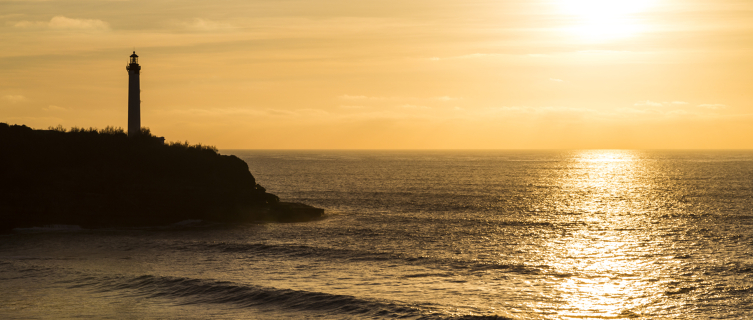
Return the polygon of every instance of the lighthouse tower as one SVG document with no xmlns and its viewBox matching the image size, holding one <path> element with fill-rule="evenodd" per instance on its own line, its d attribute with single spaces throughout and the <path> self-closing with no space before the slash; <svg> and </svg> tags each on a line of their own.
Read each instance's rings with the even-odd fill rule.
<svg viewBox="0 0 753 320">
<path fill-rule="evenodd" d="M 129 63 L 126 67 L 129 75 L 128 106 L 128 136 L 135 136 L 139 134 L 141 125 L 140 122 L 140 73 L 141 67 L 138 63 L 138 57 L 134 51 L 130 58 Z"/>
</svg>

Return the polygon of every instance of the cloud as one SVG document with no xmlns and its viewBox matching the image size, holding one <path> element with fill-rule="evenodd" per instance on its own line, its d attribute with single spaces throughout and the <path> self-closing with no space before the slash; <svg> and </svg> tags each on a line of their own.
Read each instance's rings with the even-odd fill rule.
<svg viewBox="0 0 753 320">
<path fill-rule="evenodd" d="M 490 57 L 497 56 L 501 56 L 501 54 L 497 54 L 493 53 L 492 54 L 486 53 L 474 53 L 470 54 L 467 54 L 458 56 L 444 57 L 446 58 L 433 57 L 429 59 L 434 61 L 438 60 L 459 59 L 472 59 Z"/>
<path fill-rule="evenodd" d="M 550 81 L 559 82 L 564 82 L 564 80 L 560 79 L 553 78 L 549 78 Z"/>
<path fill-rule="evenodd" d="M 345 109 L 364 109 L 369 107 L 357 105 L 341 105 L 340 108 Z"/>
<path fill-rule="evenodd" d="M 431 109 L 431 108 L 426 106 L 407 104 L 405 104 L 400 106 L 401 108 L 417 110 L 424 110 Z"/>
<path fill-rule="evenodd" d="M 613 122 L 636 121 L 672 121 L 683 118 L 710 119 L 718 116 L 717 114 L 691 109 L 643 108 L 594 109 L 573 107 L 560 107 L 552 106 L 548 107 L 512 106 L 486 108 L 473 113 L 473 117 L 480 118 L 490 118 L 501 117 L 507 119 L 511 119 L 515 117 L 555 117 L 559 119 L 566 120 L 587 119 Z"/>
<path fill-rule="evenodd" d="M 265 115 L 265 112 L 254 109 L 244 108 L 222 108 L 200 109 L 193 108 L 191 109 L 184 109 L 162 110 L 158 111 L 160 112 L 170 114 L 174 114 L 183 115 L 204 117 L 217 116 L 258 116 Z"/>
<path fill-rule="evenodd" d="M 442 96 L 438 96 L 429 98 L 409 97 L 391 97 L 375 96 L 353 95 L 348 95 L 346 94 L 338 96 L 339 99 L 346 100 L 376 101 L 439 101 L 443 101 L 443 102 L 459 100 L 464 99 L 460 97 Z"/>
<path fill-rule="evenodd" d="M 54 16 L 49 22 L 37 21 L 21 21 L 14 24 L 14 27 L 21 28 L 45 28 L 61 30 L 109 30 L 109 24 L 101 20 L 95 19 L 80 19 L 68 18 L 64 16 Z"/>
<path fill-rule="evenodd" d="M 666 113 L 667 116 L 682 116 L 688 115 L 692 114 L 685 110 L 673 110 Z"/>
<path fill-rule="evenodd" d="M 643 106 L 658 107 L 662 107 L 664 103 L 651 101 L 649 100 L 645 100 L 647 101 L 640 101 L 635 103 L 634 106 Z"/>
<path fill-rule="evenodd" d="M 561 107 L 539 107 L 517 106 L 507 106 L 503 107 L 497 107 L 489 108 L 486 110 L 493 112 L 520 113 L 523 114 L 540 114 L 538 115 L 547 114 L 584 114 L 595 113 L 595 111 L 590 109 L 581 108 Z"/>
<path fill-rule="evenodd" d="M 176 22 L 177 25 L 189 30 L 198 31 L 209 31 L 227 30 L 235 28 L 231 24 L 220 22 L 204 19 L 198 18 L 194 18 L 193 20 L 187 21 Z"/>
<path fill-rule="evenodd" d="M 474 54 L 470 54 L 459 56 L 456 58 L 465 59 L 480 58 L 492 56 L 498 56 L 501 54 L 496 54 L 478 53 L 472 53 Z"/>
<path fill-rule="evenodd" d="M 23 20 L 25 21 L 20 21 L 13 24 L 14 27 L 19 28 L 32 28 L 47 27 L 49 23 L 48 22 L 36 21 L 29 21 Z"/>
<path fill-rule="evenodd" d="M 370 122 L 382 120 L 397 121 L 414 121 L 437 120 L 441 120 L 446 119 L 428 112 L 416 113 L 410 113 L 386 110 L 380 111 L 364 112 L 342 115 L 336 118 L 335 120 L 344 121 L 368 121 Z"/>
<path fill-rule="evenodd" d="M 726 105 L 722 104 L 700 104 L 702 105 L 698 105 L 698 107 L 709 109 L 715 109 L 713 110 L 719 109 L 723 109 L 727 107 Z"/>
<path fill-rule="evenodd" d="M 48 111 L 67 111 L 67 109 L 65 108 L 53 105 L 49 105 L 48 107 L 44 108 L 43 109 L 43 110 Z"/>
<path fill-rule="evenodd" d="M 2 97 L 4 98 L 3 99 L 10 102 L 14 104 L 23 102 L 27 101 L 27 98 L 22 95 L 6 95 Z"/>
<path fill-rule="evenodd" d="M 655 107 L 674 106 L 685 106 L 690 104 L 690 103 L 683 101 L 670 101 L 658 102 L 647 100 L 645 101 L 640 101 L 635 103 L 634 106 L 642 106 Z"/>
<path fill-rule="evenodd" d="M 616 111 L 621 114 L 640 115 L 642 115 L 655 113 L 658 111 L 652 110 L 641 109 L 631 108 L 617 108 Z"/>
<path fill-rule="evenodd" d="M 534 107 L 528 106 L 503 106 L 501 107 L 490 107 L 475 111 L 464 112 L 463 115 L 470 119 L 483 119 L 487 120 L 494 119 L 499 119 L 505 121 L 527 121 L 537 119 L 544 121 L 552 121 L 566 123 L 582 121 L 586 119 L 597 120 L 607 120 L 613 118 L 610 114 L 600 111 L 592 109 L 572 107 L 550 106 L 538 106 Z"/>
<path fill-rule="evenodd" d="M 606 54 L 625 53 L 633 53 L 632 51 L 622 50 L 580 50 L 582 51 L 577 51 L 577 53 L 584 54 Z"/>
<path fill-rule="evenodd" d="M 384 100 L 387 98 L 381 97 L 372 97 L 360 95 L 349 95 L 345 94 L 338 97 L 339 99 L 348 100 Z"/>
<path fill-rule="evenodd" d="M 292 117 L 309 118 L 317 116 L 325 116 L 329 115 L 329 112 L 318 109 L 299 109 L 293 110 L 275 109 L 267 108 L 269 109 L 260 110 L 252 108 L 213 108 L 209 109 L 183 109 L 161 110 L 160 113 L 204 117 L 234 117 L 234 118 L 246 116 L 261 117 L 263 116 L 281 118 L 279 117 Z"/>
<path fill-rule="evenodd" d="M 296 112 L 288 110 L 278 109 L 266 109 L 264 112 L 265 115 L 272 116 L 299 116 Z"/>
<path fill-rule="evenodd" d="M 101 20 L 93 19 L 73 19 L 62 16 L 56 16 L 51 19 L 49 23 L 49 27 L 56 29 L 95 29 L 100 30 L 105 29 L 109 29 L 109 25 Z"/>
<path fill-rule="evenodd" d="M 294 112 L 301 116 L 307 116 L 305 117 L 314 116 L 329 116 L 330 114 L 329 112 L 319 109 L 308 108 L 304 109 L 298 109 Z"/>
<path fill-rule="evenodd" d="M 22 17 L 26 15 L 25 14 L 17 13 L 14 13 L 10 14 L 6 14 L 4 15 L 0 14 L 0 19 L 6 20 L 4 19 L 10 19 L 18 17 Z M 11 25 L 11 23 L 7 23 L 6 21 L 6 25 Z"/>
<path fill-rule="evenodd" d="M 474 53 L 470 54 L 467 54 L 463 55 L 446 57 L 442 58 L 438 57 L 433 57 L 427 58 L 428 60 L 433 61 L 447 60 L 454 59 L 474 59 L 479 58 L 492 57 L 503 56 L 503 54 L 491 53 Z"/>
</svg>

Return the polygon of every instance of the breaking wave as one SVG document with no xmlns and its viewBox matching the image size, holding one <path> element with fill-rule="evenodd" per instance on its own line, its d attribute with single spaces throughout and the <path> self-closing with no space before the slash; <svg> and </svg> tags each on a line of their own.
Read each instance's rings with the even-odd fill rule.
<svg viewBox="0 0 753 320">
<path fill-rule="evenodd" d="M 70 289 L 87 289 L 102 293 L 114 293 L 131 296 L 149 298 L 161 298 L 173 300 L 179 304 L 216 304 L 231 305 L 237 308 L 270 307 L 314 313 L 319 313 L 325 316 L 349 316 L 432 320 L 437 319 L 511 319 L 500 315 L 453 315 L 443 312 L 435 305 L 416 305 L 395 301 L 359 298 L 352 296 L 298 290 L 282 289 L 214 280 L 145 275 L 136 277 L 110 277 L 100 278 L 88 276 L 65 282 Z"/>
</svg>

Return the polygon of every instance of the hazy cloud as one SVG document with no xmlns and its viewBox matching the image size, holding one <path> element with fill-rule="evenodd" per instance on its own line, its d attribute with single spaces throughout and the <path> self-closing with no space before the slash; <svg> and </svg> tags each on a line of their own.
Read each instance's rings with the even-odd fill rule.
<svg viewBox="0 0 753 320">
<path fill-rule="evenodd" d="M 723 109 L 727 107 L 726 105 L 722 104 L 700 104 L 702 105 L 698 105 L 698 107 L 709 109 Z"/>
<path fill-rule="evenodd" d="M 415 120 L 441 120 L 445 118 L 428 112 L 418 113 L 409 113 L 387 110 L 355 113 L 340 116 L 336 119 L 346 121 L 363 121 L 386 120 L 406 121 Z"/>
<path fill-rule="evenodd" d="M 49 105 L 48 107 L 44 108 L 43 109 L 43 110 L 48 111 L 67 111 L 67 109 L 65 108 L 53 105 Z"/>
<path fill-rule="evenodd" d="M 456 59 L 474 59 L 479 58 L 492 57 L 503 56 L 502 54 L 492 53 L 491 54 L 487 53 L 471 53 L 473 54 L 469 54 L 457 56 L 443 57 L 445 58 L 436 57 L 432 57 L 428 58 L 428 60 L 433 61 L 445 60 Z"/>
<path fill-rule="evenodd" d="M 342 95 L 338 97 L 339 99 L 348 100 L 384 100 L 388 98 L 383 97 L 372 97 L 360 95 L 349 95 L 345 94 L 347 95 Z"/>
<path fill-rule="evenodd" d="M 163 113 L 185 115 L 203 117 L 234 117 L 251 116 L 258 117 L 262 116 L 275 117 L 299 117 L 310 118 L 314 116 L 325 116 L 330 114 L 328 112 L 320 109 L 299 109 L 295 110 L 275 109 L 269 108 L 262 110 L 251 108 L 214 108 L 210 109 L 184 109 L 164 110 Z"/>
<path fill-rule="evenodd" d="M 4 98 L 3 99 L 10 102 L 11 103 L 19 103 L 24 102 L 28 99 L 22 95 L 6 95 L 2 97 Z"/>
<path fill-rule="evenodd" d="M 433 97 L 429 98 L 407 97 L 385 97 L 375 96 L 353 95 L 347 95 L 342 95 L 337 97 L 343 100 L 380 101 L 380 100 L 403 101 L 444 101 L 442 102 L 461 100 L 461 97 L 441 96 Z"/>
<path fill-rule="evenodd" d="M 636 106 L 644 106 L 657 107 L 661 107 L 664 105 L 660 102 L 656 102 L 648 100 L 644 101 L 637 102 L 633 105 Z"/>
<path fill-rule="evenodd" d="M 189 21 L 184 21 L 176 22 L 177 25 L 189 30 L 196 31 L 212 31 L 229 30 L 234 28 L 231 24 L 199 18 L 195 18 Z"/>
<path fill-rule="evenodd" d="M 489 111 L 496 112 L 509 112 L 514 113 L 537 114 L 550 114 L 555 113 L 560 114 L 567 113 L 572 114 L 576 114 L 595 113 L 595 111 L 590 109 L 581 108 L 561 107 L 539 107 L 517 106 L 507 106 L 503 107 L 488 108 Z"/>
<path fill-rule="evenodd" d="M 683 116 L 692 114 L 685 110 L 673 110 L 666 113 L 667 116 Z"/>
<path fill-rule="evenodd" d="M 647 100 L 645 101 L 640 101 L 634 104 L 634 106 L 645 106 L 654 107 L 673 106 L 682 106 L 689 105 L 689 103 L 684 101 L 670 101 L 658 102 Z"/>
<path fill-rule="evenodd" d="M 56 16 L 51 19 L 49 23 L 49 27 L 56 29 L 98 29 L 100 30 L 105 29 L 109 29 L 109 25 L 101 20 L 93 19 L 75 19 L 69 18 L 62 16 Z"/>
<path fill-rule="evenodd" d="M 0 19 L 11 18 L 9 17 L 23 16 L 23 14 L 15 13 L 14 14 L 10 14 L 0 15 Z"/>
<path fill-rule="evenodd" d="M 19 28 L 40 28 L 49 26 L 49 22 L 35 21 L 29 21 L 23 20 L 25 21 L 20 21 L 13 24 L 14 27 Z"/>
<path fill-rule="evenodd" d="M 616 109 L 617 112 L 623 114 L 637 115 L 641 115 L 655 113 L 657 112 L 653 110 L 631 108 L 620 108 Z"/>
<path fill-rule="evenodd" d="M 584 54 L 606 54 L 625 53 L 634 53 L 630 51 L 620 50 L 580 50 L 582 51 L 577 51 L 577 53 Z"/>
<path fill-rule="evenodd" d="M 295 111 L 298 115 L 310 117 L 311 116 L 328 116 L 331 114 L 330 113 L 324 110 L 318 109 L 305 108 L 307 109 L 299 109 L 295 110 Z"/>
<path fill-rule="evenodd" d="M 101 20 L 95 19 L 80 19 L 68 18 L 64 16 L 54 16 L 49 22 L 39 21 L 21 21 L 14 24 L 14 27 L 21 28 L 45 28 L 65 30 L 109 30 L 109 24 Z"/>
<path fill-rule="evenodd" d="M 486 116 L 492 116 L 498 114 L 504 114 L 505 116 L 518 115 L 540 116 L 553 115 L 573 118 L 580 117 L 596 118 L 604 120 L 615 121 L 624 121 L 628 119 L 635 120 L 652 120 L 671 119 L 690 116 L 710 118 L 716 115 L 684 109 L 669 109 L 633 108 L 618 108 L 610 110 L 600 110 L 584 108 L 564 107 L 540 107 L 518 106 L 506 106 L 504 107 L 495 107 L 486 109 Z"/>
<path fill-rule="evenodd" d="M 564 82 L 564 80 L 560 79 L 553 78 L 549 78 L 550 81 L 559 82 Z"/>
<path fill-rule="evenodd" d="M 262 111 L 254 109 L 240 108 L 214 108 L 210 109 L 183 109 L 163 110 L 159 112 L 170 114 L 174 114 L 194 116 L 204 117 L 211 116 L 244 116 L 242 115 L 257 116 L 266 114 Z"/>
<path fill-rule="evenodd" d="M 401 108 L 419 110 L 424 110 L 431 109 L 431 108 L 427 106 L 418 105 L 406 104 L 405 104 L 400 106 Z"/>
<path fill-rule="evenodd" d="M 496 54 L 478 53 L 472 53 L 474 54 L 469 54 L 456 57 L 457 58 L 465 59 L 472 58 L 480 58 L 492 56 L 497 56 L 500 54 Z"/>
<path fill-rule="evenodd" d="M 439 96 L 441 97 L 436 97 L 432 98 L 435 100 L 444 101 L 453 101 L 458 100 L 463 98 L 458 98 L 446 96 Z"/>
</svg>

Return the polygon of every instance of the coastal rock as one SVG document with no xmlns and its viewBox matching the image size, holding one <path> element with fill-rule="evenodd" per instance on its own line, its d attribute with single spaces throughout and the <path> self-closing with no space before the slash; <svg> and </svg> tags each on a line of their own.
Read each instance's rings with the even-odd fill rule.
<svg viewBox="0 0 753 320">
<path fill-rule="evenodd" d="M 265 221 L 300 221 L 321 217 L 323 210 L 300 204 L 280 204 L 279 198 L 258 185 L 245 162 L 233 155 L 220 155 L 215 147 L 177 143 L 165 144 L 146 129 L 137 137 L 128 137 L 121 129 L 107 128 L 103 130 L 74 128 L 67 132 L 59 128 L 51 130 L 34 130 L 27 127 L 0 123 L 0 217 L 0 229 L 58 224 L 72 224 L 88 227 L 162 225 L 190 219 L 224 222 Z"/>
<path fill-rule="evenodd" d="M 299 203 L 279 202 L 272 205 L 268 219 L 281 222 L 293 222 L 308 221 L 314 219 L 322 218 L 324 214 L 324 209 L 318 208 L 304 204 Z"/>
</svg>

